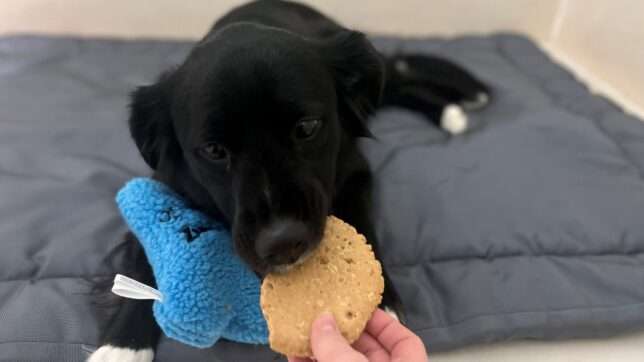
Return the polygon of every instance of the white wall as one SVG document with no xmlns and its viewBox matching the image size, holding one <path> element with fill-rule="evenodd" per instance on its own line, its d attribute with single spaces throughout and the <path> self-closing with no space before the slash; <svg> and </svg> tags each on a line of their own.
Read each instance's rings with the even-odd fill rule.
<svg viewBox="0 0 644 362">
<path fill-rule="evenodd" d="M 598 88 L 614 97 L 623 97 L 626 107 L 637 113 L 644 114 L 644 0 L 561 0 L 558 14 L 559 18 L 553 28 L 549 43 L 555 51 L 582 67 L 588 75 L 598 77 L 596 81 L 605 83 Z"/>
<path fill-rule="evenodd" d="M 311 4 L 345 24 L 367 32 L 407 35 L 453 35 L 467 33 L 486 33 L 505 30 L 523 32 L 538 41 L 556 58 L 565 63 L 596 90 L 608 95 L 633 113 L 644 114 L 644 0 L 361 0 L 302 0 Z M 21 33 L 70 34 L 85 36 L 99 36 L 177 38 L 198 38 L 204 34 L 216 18 L 234 6 L 246 2 L 243 0 L 0 0 L 0 34 Z"/>
<path fill-rule="evenodd" d="M 241 0 L 18 0 L 1 0 L 0 5 L 0 33 L 19 32 L 37 32 L 97 36 L 198 38 L 203 35 L 215 19 L 233 6 L 246 2 Z M 542 38 L 547 35 L 560 0 L 382 0 L 378 1 L 324 0 L 303 0 L 346 24 L 370 32 L 412 35 L 443 34 L 455 34 L 467 32 L 486 32 L 502 30 L 516 30 Z"/>
</svg>

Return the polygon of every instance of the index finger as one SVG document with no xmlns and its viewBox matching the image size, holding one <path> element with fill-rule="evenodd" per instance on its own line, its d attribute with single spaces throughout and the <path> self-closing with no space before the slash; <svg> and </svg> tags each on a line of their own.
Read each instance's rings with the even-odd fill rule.
<svg viewBox="0 0 644 362">
<path fill-rule="evenodd" d="M 424 344 L 419 337 L 401 324 L 395 319 L 380 309 L 376 309 L 372 317 L 366 326 L 365 330 L 377 340 L 386 350 L 390 352 L 392 359 L 398 357 L 405 361 L 414 362 L 427 362 L 427 356 Z"/>
</svg>

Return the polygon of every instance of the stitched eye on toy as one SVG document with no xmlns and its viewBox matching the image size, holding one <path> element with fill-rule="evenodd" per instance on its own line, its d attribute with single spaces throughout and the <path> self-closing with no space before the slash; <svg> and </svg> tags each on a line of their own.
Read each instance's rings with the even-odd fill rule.
<svg viewBox="0 0 644 362">
<path fill-rule="evenodd" d="M 209 143 L 201 147 L 199 151 L 205 157 L 213 161 L 227 161 L 229 156 L 228 150 L 223 146 L 217 143 Z"/>
<path fill-rule="evenodd" d="M 319 119 L 304 119 L 297 122 L 294 126 L 292 131 L 292 135 L 293 139 L 297 142 L 307 141 L 313 139 L 317 134 L 323 122 Z"/>
</svg>

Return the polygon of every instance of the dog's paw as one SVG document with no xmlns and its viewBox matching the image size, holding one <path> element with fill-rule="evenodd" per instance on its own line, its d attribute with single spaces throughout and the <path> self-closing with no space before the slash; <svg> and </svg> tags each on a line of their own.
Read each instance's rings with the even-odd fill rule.
<svg viewBox="0 0 644 362">
<path fill-rule="evenodd" d="M 88 357 L 87 362 L 152 362 L 154 358 L 154 353 L 152 349 L 147 349 L 135 350 L 127 348 L 108 345 L 104 345 L 99 348 Z"/>
<path fill-rule="evenodd" d="M 451 104 L 446 106 L 443 110 L 440 123 L 442 128 L 446 131 L 453 135 L 460 134 L 467 130 L 468 126 L 468 117 L 460 106 L 453 104 Z"/>
</svg>

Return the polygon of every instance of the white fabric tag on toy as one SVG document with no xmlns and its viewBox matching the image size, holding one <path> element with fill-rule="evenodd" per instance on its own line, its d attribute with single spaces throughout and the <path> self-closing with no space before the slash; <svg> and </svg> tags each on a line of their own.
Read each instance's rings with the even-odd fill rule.
<svg viewBox="0 0 644 362">
<path fill-rule="evenodd" d="M 160 291 L 142 283 L 118 273 L 115 277 L 112 292 L 117 295 L 127 298 L 144 300 L 148 299 L 157 300 L 163 303 L 163 295 Z"/>
</svg>

